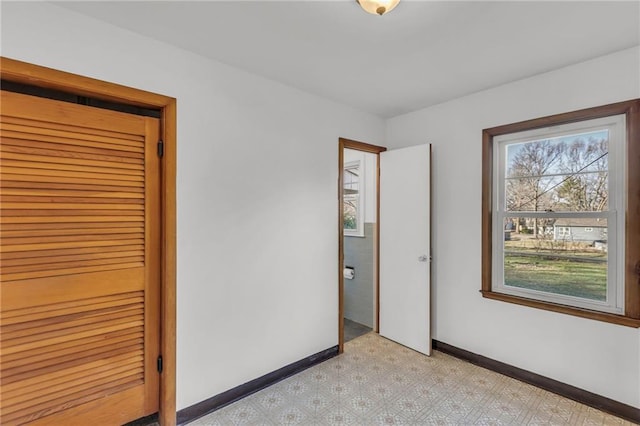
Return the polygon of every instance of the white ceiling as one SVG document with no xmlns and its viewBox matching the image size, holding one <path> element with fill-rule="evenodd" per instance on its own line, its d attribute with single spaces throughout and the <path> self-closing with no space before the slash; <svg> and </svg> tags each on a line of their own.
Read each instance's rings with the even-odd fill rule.
<svg viewBox="0 0 640 426">
<path fill-rule="evenodd" d="M 611 2 L 575 1 L 492 2 L 478 1 L 402 1 L 394 11 L 382 17 L 367 14 L 352 0 L 320 1 L 263 1 L 167 1 L 115 2 L 105 1 L 55 2 L 67 8 L 292 86 L 385 117 L 392 117 L 461 96 L 640 44 L 640 1 Z"/>
</svg>

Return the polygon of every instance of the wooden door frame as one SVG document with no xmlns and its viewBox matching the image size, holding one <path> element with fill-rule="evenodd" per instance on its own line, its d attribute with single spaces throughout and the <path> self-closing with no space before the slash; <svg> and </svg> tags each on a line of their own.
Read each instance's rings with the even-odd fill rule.
<svg viewBox="0 0 640 426">
<path fill-rule="evenodd" d="M 163 371 L 160 377 L 159 414 L 160 425 L 171 426 L 176 425 L 176 156 L 176 99 L 170 97 L 35 65 L 12 59 L 0 57 L 0 75 L 3 80 L 66 92 L 76 95 L 85 96 L 130 105 L 161 110 L 161 137 L 164 142 L 164 155 L 161 165 L 161 223 L 162 227 L 161 246 L 161 286 L 160 343 L 163 360 Z"/>
<path fill-rule="evenodd" d="M 339 338 L 338 349 L 339 353 L 343 353 L 344 349 L 344 277 L 343 273 L 344 265 L 344 238 L 343 215 L 343 189 L 344 149 L 350 149 L 375 154 L 377 158 L 376 173 L 376 228 L 374 258 L 376 267 L 374 271 L 374 284 L 375 288 L 376 302 L 374 331 L 379 333 L 379 325 L 380 287 L 379 283 L 380 267 L 379 263 L 380 251 L 379 239 L 380 225 L 380 153 L 386 151 L 387 148 L 353 140 L 343 138 L 339 138 L 338 153 L 338 219 L 339 251 L 338 255 L 339 309 Z"/>
</svg>

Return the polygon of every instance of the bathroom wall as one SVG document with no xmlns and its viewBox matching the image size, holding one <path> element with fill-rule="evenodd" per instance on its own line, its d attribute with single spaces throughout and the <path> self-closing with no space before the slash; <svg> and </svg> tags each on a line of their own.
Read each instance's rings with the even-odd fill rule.
<svg viewBox="0 0 640 426">
<path fill-rule="evenodd" d="M 364 237 L 359 237 L 345 236 L 344 249 L 344 256 L 345 266 L 350 266 L 355 268 L 355 276 L 353 280 L 344 279 L 344 295 L 345 306 L 344 317 L 367 326 L 373 328 L 374 324 L 374 259 L 375 223 L 365 223 Z"/>
<path fill-rule="evenodd" d="M 376 182 L 375 175 L 377 168 L 377 155 L 346 149 L 344 157 L 345 163 L 359 160 L 364 166 L 363 175 L 363 186 L 364 198 L 361 202 L 364 206 L 364 236 L 344 236 L 344 256 L 345 266 L 355 267 L 355 276 L 353 280 L 345 279 L 344 292 L 345 309 L 344 314 L 345 318 L 373 328 L 374 324 L 375 301 L 374 282 L 374 272 L 375 264 L 374 259 L 376 223 Z"/>
</svg>

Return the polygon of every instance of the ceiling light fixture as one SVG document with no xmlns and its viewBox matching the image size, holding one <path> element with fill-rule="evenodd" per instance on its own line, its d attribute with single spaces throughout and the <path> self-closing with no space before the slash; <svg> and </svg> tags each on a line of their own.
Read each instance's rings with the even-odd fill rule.
<svg viewBox="0 0 640 426">
<path fill-rule="evenodd" d="M 355 0 L 366 12 L 373 14 L 382 15 L 391 11 L 396 7 L 400 0 Z"/>
</svg>

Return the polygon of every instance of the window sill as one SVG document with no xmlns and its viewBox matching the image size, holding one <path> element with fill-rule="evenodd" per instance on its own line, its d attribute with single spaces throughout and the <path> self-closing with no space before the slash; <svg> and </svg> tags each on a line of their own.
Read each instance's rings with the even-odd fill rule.
<svg viewBox="0 0 640 426">
<path fill-rule="evenodd" d="M 547 302 L 495 292 L 480 290 L 483 297 L 491 299 L 530 307 L 555 312 L 591 319 L 634 328 L 640 328 L 640 319 L 635 319 L 620 315 L 579 308 Z"/>
<path fill-rule="evenodd" d="M 365 235 L 355 234 L 344 234 L 344 237 L 350 237 L 365 238 Z"/>
</svg>

